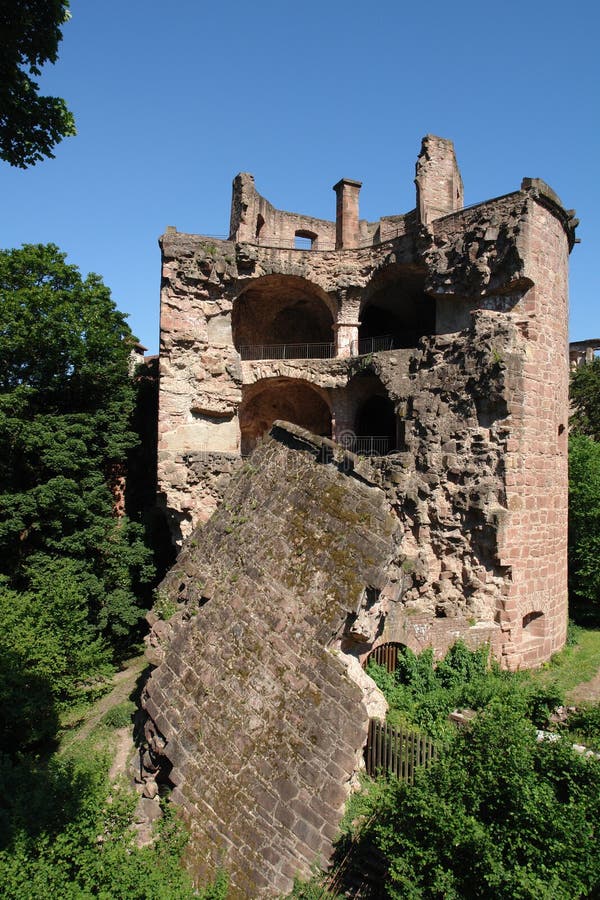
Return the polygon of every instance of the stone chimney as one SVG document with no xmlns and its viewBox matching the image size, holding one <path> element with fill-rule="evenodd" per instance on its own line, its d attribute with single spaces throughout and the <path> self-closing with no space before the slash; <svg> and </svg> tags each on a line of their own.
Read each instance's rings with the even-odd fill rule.
<svg viewBox="0 0 600 900">
<path fill-rule="evenodd" d="M 362 182 L 349 179 L 341 179 L 333 188 L 336 193 L 336 249 L 357 248 L 359 241 L 359 194 Z"/>
<path fill-rule="evenodd" d="M 456 160 L 453 141 L 432 135 L 427 135 L 423 138 L 421 149 L 416 166 L 417 210 L 419 221 L 426 226 L 436 219 L 462 208 L 464 204 L 463 184 Z"/>
</svg>

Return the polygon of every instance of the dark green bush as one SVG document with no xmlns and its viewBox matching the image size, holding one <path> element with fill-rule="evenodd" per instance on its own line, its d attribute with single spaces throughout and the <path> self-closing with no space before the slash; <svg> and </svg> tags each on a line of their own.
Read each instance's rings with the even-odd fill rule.
<svg viewBox="0 0 600 900">
<path fill-rule="evenodd" d="M 532 681 L 526 673 L 518 674 L 501 671 L 498 664 L 491 658 L 487 645 L 472 651 L 461 642 L 457 642 L 440 662 L 434 666 L 432 650 L 426 650 L 417 655 L 405 647 L 399 652 L 397 668 L 393 674 L 372 661 L 368 664 L 367 671 L 382 690 L 391 707 L 388 716 L 390 722 L 414 724 L 434 738 L 445 738 L 453 732 L 448 720 L 449 713 L 458 708 L 484 709 L 497 697 L 520 703 L 524 715 L 538 727 L 545 727 L 554 708 L 562 702 L 562 695 L 555 685 L 540 686 Z"/>
<path fill-rule="evenodd" d="M 464 731 L 458 731 L 431 768 L 419 774 L 413 786 L 390 780 L 374 793 L 372 812 L 376 812 L 367 835 L 384 855 L 388 867 L 386 897 L 443 900 L 515 900 L 570 900 L 600 896 L 600 763 L 574 754 L 567 739 L 537 743 L 534 726 L 524 715 L 520 697 L 513 702 L 506 698 L 493 700 Z"/>
<path fill-rule="evenodd" d="M 223 872 L 205 892 L 196 892 L 180 861 L 187 837 L 180 822 L 167 807 L 160 823 L 156 843 L 141 849 L 135 845 L 135 834 L 130 827 L 136 796 L 130 791 L 110 787 L 106 775 L 108 761 L 95 754 L 83 753 L 71 760 L 53 758 L 46 762 L 26 756 L 19 760 L 4 758 L 0 767 L 0 879 L 3 900 L 46 900 L 59 897 L 79 900 L 224 900 L 227 895 L 227 879 Z"/>
</svg>

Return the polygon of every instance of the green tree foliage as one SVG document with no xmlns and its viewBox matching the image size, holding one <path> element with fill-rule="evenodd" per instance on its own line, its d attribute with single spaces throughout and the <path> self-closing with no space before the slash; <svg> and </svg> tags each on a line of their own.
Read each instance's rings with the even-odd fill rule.
<svg viewBox="0 0 600 900">
<path fill-rule="evenodd" d="M 384 854 L 388 867 L 386 888 L 389 898 L 443 898 L 447 900 L 470 898 L 571 900 L 598 896 L 600 889 L 600 763 L 573 753 L 567 740 L 536 742 L 535 729 L 526 717 L 519 697 L 514 702 L 494 700 L 466 731 L 458 733 L 447 749 L 428 771 L 420 773 L 413 787 L 394 781 L 378 792 L 376 801 L 378 814 L 369 836 Z"/>
<path fill-rule="evenodd" d="M 569 441 L 569 568 L 570 588 L 572 596 L 592 606 L 592 611 L 597 616 L 600 611 L 600 443 L 585 434 L 571 433 Z M 600 392 L 595 402 L 600 410 Z"/>
<path fill-rule="evenodd" d="M 600 442 L 600 358 L 596 358 L 590 362 L 575 369 L 571 376 L 570 389 L 570 399 L 574 411 L 571 418 L 572 431 L 589 436 L 595 440 Z"/>
<path fill-rule="evenodd" d="M 448 720 L 448 713 L 457 708 L 484 709 L 493 701 L 518 695 L 528 718 L 539 727 L 546 725 L 551 711 L 562 702 L 561 694 L 553 684 L 543 687 L 530 680 L 526 674 L 501 671 L 499 665 L 491 659 L 488 645 L 472 650 L 458 640 L 442 660 L 434 667 L 433 650 L 425 650 L 418 655 L 405 647 L 399 652 L 397 668 L 394 673 L 370 661 L 367 671 L 383 692 L 390 705 L 388 718 L 392 723 L 416 725 L 435 738 L 444 738 L 453 733 L 453 727 Z"/>
<path fill-rule="evenodd" d="M 78 683 L 107 664 L 107 642 L 114 650 L 125 649 L 141 613 L 135 593 L 136 584 L 152 576 L 139 525 L 114 517 L 110 480 L 136 439 L 128 424 L 135 399 L 127 365 L 132 338 L 123 315 L 116 310 L 109 292 L 95 274 L 84 279 L 54 245 L 30 245 L 0 253 L 0 639 L 23 659 L 26 670 L 52 685 L 58 699 L 69 699 Z"/>
<path fill-rule="evenodd" d="M 0 881 L 4 900 L 44 900 L 61 897 L 77 900 L 189 900 L 226 900 L 227 880 L 221 875 L 207 891 L 196 892 L 179 861 L 187 837 L 179 823 L 168 811 L 161 823 L 156 844 L 140 849 L 135 844 L 135 834 L 130 826 L 135 798 L 130 792 L 113 786 L 110 793 L 106 772 L 109 764 L 97 754 L 86 753 L 69 760 L 54 757 L 47 764 L 31 758 L 24 761 L 0 759 Z"/>
<path fill-rule="evenodd" d="M 40 96 L 38 83 L 33 79 L 40 76 L 43 64 L 57 62 L 58 46 L 62 38 L 62 26 L 69 17 L 69 0 L 0 0 L 0 32 L 2 36 L 2 53 L 0 57 L 0 157 L 13 166 L 25 168 L 47 157 L 53 157 L 52 149 L 65 137 L 75 134 L 74 118 L 61 98 Z"/>
</svg>

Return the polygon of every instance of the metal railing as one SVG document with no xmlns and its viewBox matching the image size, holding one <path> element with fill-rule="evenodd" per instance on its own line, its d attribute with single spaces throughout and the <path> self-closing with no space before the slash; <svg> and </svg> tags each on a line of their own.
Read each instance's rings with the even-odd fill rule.
<svg viewBox="0 0 600 900">
<path fill-rule="evenodd" d="M 328 240 L 324 240 L 318 237 L 313 239 L 298 236 L 299 240 L 295 237 L 291 238 L 283 238 L 277 237 L 260 239 L 260 237 L 256 239 L 256 245 L 267 248 L 282 249 L 293 249 L 307 252 L 318 251 L 325 251 L 329 252 L 336 249 L 335 241 Z"/>
<path fill-rule="evenodd" d="M 351 434 L 345 434 L 340 437 L 338 442 L 347 450 L 358 455 L 365 456 L 383 456 L 393 452 L 395 448 L 392 439 L 387 436 L 358 436 Z"/>
<path fill-rule="evenodd" d="M 320 343 L 276 344 L 250 345 L 241 346 L 238 351 L 243 361 L 271 360 L 331 358 L 335 356 L 335 345 L 331 342 Z"/>
<path fill-rule="evenodd" d="M 284 359 L 301 359 L 334 358 L 336 354 L 335 344 L 331 342 L 323 342 L 319 343 L 269 344 L 243 345 L 238 350 L 243 361 L 250 361 Z M 352 357 L 390 350 L 394 349 L 395 338 L 390 335 L 362 338 L 351 344 Z"/>
<path fill-rule="evenodd" d="M 365 750 L 365 762 L 367 774 L 373 777 L 389 772 L 410 784 L 414 782 L 415 770 L 420 767 L 428 766 L 436 757 L 436 748 L 431 738 L 419 732 L 395 727 L 386 722 L 382 722 L 372 718 L 369 723 L 368 741 Z"/>
<path fill-rule="evenodd" d="M 384 335 L 367 338 L 360 338 L 356 341 L 352 343 L 352 356 L 358 356 L 377 352 L 388 351 L 394 349 L 394 335 Z"/>
</svg>

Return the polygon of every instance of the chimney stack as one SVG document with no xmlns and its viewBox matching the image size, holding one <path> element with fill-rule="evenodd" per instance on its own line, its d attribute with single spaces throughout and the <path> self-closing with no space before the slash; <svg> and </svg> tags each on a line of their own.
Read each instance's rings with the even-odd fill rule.
<svg viewBox="0 0 600 900">
<path fill-rule="evenodd" d="M 336 249 L 357 248 L 359 241 L 359 194 L 362 183 L 351 179 L 341 179 L 333 188 L 336 193 Z"/>
</svg>

